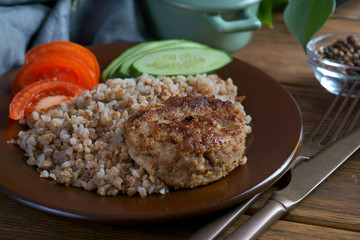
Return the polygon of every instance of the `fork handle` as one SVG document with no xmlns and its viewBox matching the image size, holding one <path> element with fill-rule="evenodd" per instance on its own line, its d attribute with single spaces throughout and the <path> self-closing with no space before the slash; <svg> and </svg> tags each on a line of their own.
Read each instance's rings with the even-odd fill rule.
<svg viewBox="0 0 360 240">
<path fill-rule="evenodd" d="M 257 194 L 245 201 L 240 205 L 235 208 L 223 216 L 209 223 L 192 234 L 187 240 L 210 240 L 214 239 L 227 227 L 238 217 L 244 214 L 247 209 L 263 194 L 265 190 L 264 191 Z"/>
<path fill-rule="evenodd" d="M 274 200 L 268 200 L 265 206 L 258 211 L 236 230 L 225 239 L 230 240 L 247 240 L 256 239 L 287 212 L 285 207 L 280 203 Z"/>
</svg>

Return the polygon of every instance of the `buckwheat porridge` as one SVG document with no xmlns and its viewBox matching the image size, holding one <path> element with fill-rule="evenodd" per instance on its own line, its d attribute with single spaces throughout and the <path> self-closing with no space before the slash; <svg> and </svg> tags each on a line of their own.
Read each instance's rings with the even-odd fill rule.
<svg viewBox="0 0 360 240">
<path fill-rule="evenodd" d="M 10 142 L 18 144 L 25 152 L 27 164 L 36 166 L 41 178 L 49 178 L 67 186 L 81 187 L 89 191 L 95 191 L 101 195 L 116 195 L 120 194 L 133 195 L 137 193 L 142 197 L 155 193 L 165 194 L 173 187 L 193 187 L 203 185 L 225 176 L 239 165 L 246 163 L 245 151 L 245 137 L 252 131 L 249 125 L 251 118 L 245 112 L 241 103 L 242 98 L 237 97 L 237 88 L 230 79 L 223 80 L 216 75 L 207 75 L 167 77 L 155 77 L 144 74 L 135 79 L 113 79 L 97 86 L 91 91 L 85 91 L 69 105 L 62 103 L 59 107 L 43 112 L 33 112 L 19 123 L 29 125 L 29 130 L 19 132 L 19 138 Z M 201 151 L 202 156 L 192 159 L 182 156 L 182 162 L 193 161 L 193 165 L 187 165 L 188 172 L 184 173 L 189 178 L 190 182 L 174 182 L 169 180 L 169 162 L 161 161 L 153 162 L 149 168 L 144 157 L 153 154 L 146 145 L 147 137 L 160 146 L 170 146 L 180 153 L 184 147 L 183 141 L 177 141 L 168 130 L 156 140 L 156 126 L 139 126 L 154 131 L 143 133 L 129 123 L 139 116 L 143 117 L 155 108 L 166 107 L 167 101 L 175 101 L 176 96 L 178 101 L 188 102 L 192 106 L 190 115 L 184 115 L 182 111 L 173 111 L 175 120 L 183 124 L 175 130 L 183 137 L 193 136 L 191 144 L 195 144 L 193 155 L 198 156 Z M 211 139 L 202 135 L 198 136 L 188 132 L 188 124 L 193 124 L 189 129 L 203 128 L 203 132 L 209 132 L 209 126 L 215 129 Z M 231 155 L 230 164 L 219 165 L 218 159 L 227 154 Z M 165 111 L 161 110 L 166 115 L 159 120 L 162 127 L 169 121 Z M 199 96 L 203 98 L 194 102 L 186 96 Z M 202 117 L 197 109 L 198 105 L 204 112 Z M 130 127 L 137 131 L 135 135 L 131 135 Z M 209 115 L 216 116 L 215 120 L 208 119 Z M 235 139 L 238 145 L 228 144 Z M 133 143 L 140 143 L 141 147 L 137 147 Z M 205 180 L 191 181 L 191 178 Z M 185 104 L 177 102 L 181 108 Z M 231 154 L 227 149 L 231 147 Z M 207 142 L 203 144 L 205 137 Z M 171 161 L 176 161 L 176 157 Z"/>
</svg>

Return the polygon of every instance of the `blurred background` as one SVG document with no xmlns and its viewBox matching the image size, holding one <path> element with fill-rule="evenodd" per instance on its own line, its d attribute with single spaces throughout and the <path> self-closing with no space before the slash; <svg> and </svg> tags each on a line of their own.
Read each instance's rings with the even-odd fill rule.
<svg viewBox="0 0 360 240">
<path fill-rule="evenodd" d="M 59 40 L 70 40 L 85 45 L 100 44 L 116 42 L 140 42 L 161 37 L 158 33 L 156 24 L 152 21 L 153 17 L 149 12 L 149 5 L 146 4 L 147 0 L 108 0 L 106 1 L 96 0 L 0 0 L 0 63 L 0 75 L 4 74 L 8 71 L 16 67 L 23 65 L 23 59 L 25 52 L 34 46 L 42 43 Z M 232 33 L 228 33 L 220 35 L 218 41 L 225 45 L 236 36 Z M 337 6 L 344 4 L 350 0 L 337 0 Z M 192 40 L 202 41 L 198 37 Z M 211 2 L 214 0 L 209 0 L 206 2 Z M 227 37 L 226 41 L 222 38 Z M 156 2 L 161 0 L 152 0 Z M 253 0 L 259 2 L 261 0 Z"/>
</svg>

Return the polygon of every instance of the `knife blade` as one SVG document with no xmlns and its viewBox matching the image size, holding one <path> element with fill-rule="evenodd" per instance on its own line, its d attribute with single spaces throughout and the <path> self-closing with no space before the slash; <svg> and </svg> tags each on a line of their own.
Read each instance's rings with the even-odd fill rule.
<svg viewBox="0 0 360 240">
<path fill-rule="evenodd" d="M 226 238 L 227 240 L 252 239 L 256 239 L 281 217 L 296 206 L 301 201 L 306 197 L 357 150 L 360 146 L 360 128 L 338 140 L 308 160 L 306 160 L 301 163 L 295 168 L 291 170 L 291 180 L 287 186 L 281 190 L 274 192 L 266 204 L 235 231 Z"/>
</svg>

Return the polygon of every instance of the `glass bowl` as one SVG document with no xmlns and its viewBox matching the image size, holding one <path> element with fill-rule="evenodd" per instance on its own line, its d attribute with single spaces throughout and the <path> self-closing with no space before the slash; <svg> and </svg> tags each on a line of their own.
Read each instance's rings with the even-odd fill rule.
<svg viewBox="0 0 360 240">
<path fill-rule="evenodd" d="M 308 61 L 314 72 L 316 78 L 325 89 L 334 94 L 339 94 L 340 90 L 342 95 L 346 95 L 351 91 L 352 96 L 356 95 L 358 90 L 357 86 L 360 81 L 360 42 L 355 42 L 354 37 L 351 45 L 348 43 L 347 38 L 351 35 L 355 36 L 355 38 L 360 39 L 360 33 L 348 32 L 339 32 L 337 33 L 330 33 L 318 36 L 309 41 L 307 45 L 307 55 Z M 338 43 L 334 45 L 339 40 L 344 41 L 345 44 Z M 328 56 L 331 56 L 337 60 L 329 59 Z"/>
</svg>

